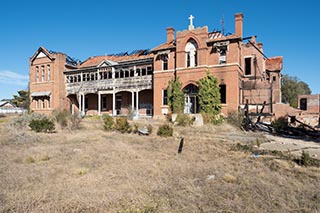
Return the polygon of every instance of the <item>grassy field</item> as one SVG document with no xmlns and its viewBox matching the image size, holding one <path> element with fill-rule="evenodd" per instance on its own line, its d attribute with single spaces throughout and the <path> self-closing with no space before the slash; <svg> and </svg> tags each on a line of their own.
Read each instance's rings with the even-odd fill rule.
<svg viewBox="0 0 320 213">
<path fill-rule="evenodd" d="M 155 135 L 157 123 L 153 122 L 153 134 L 149 136 L 141 136 L 134 134 L 123 134 L 104 131 L 99 121 L 84 121 L 81 129 L 75 131 L 59 130 L 55 133 L 35 133 L 28 130 L 20 130 L 8 126 L 9 118 L 0 118 L 0 212 L 320 212 L 320 169 L 315 167 L 301 167 L 294 163 L 274 156 L 263 156 L 255 157 L 251 154 L 233 148 L 236 143 L 248 144 L 263 143 L 266 139 L 262 134 L 242 132 L 227 124 L 219 126 L 205 126 L 197 128 L 185 127 L 175 127 L 174 132 L 175 137 L 163 138 Z M 177 153 L 181 135 L 186 140 L 181 154 Z"/>
</svg>

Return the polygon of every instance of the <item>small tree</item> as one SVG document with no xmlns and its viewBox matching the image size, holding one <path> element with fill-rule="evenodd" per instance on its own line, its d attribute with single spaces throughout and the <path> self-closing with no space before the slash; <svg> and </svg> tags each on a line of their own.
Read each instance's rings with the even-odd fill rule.
<svg viewBox="0 0 320 213">
<path fill-rule="evenodd" d="M 201 112 L 206 121 L 207 122 L 212 123 L 216 123 L 221 120 L 218 116 L 221 111 L 221 99 L 220 90 L 217 78 L 211 74 L 210 73 L 208 69 L 205 77 L 201 79 L 197 82 L 197 83 L 199 87 L 198 98 L 199 96 L 199 102 L 201 110 Z"/>
<path fill-rule="evenodd" d="M 174 78 L 176 79 L 169 80 L 167 90 L 168 100 L 168 104 L 170 108 L 173 113 L 182 113 L 184 108 L 184 94 L 182 90 L 182 84 L 179 79 L 179 77 Z"/>
<path fill-rule="evenodd" d="M 281 84 L 282 100 L 283 103 L 289 103 L 290 105 L 291 106 L 297 108 L 298 106 L 298 95 L 311 94 L 311 91 L 309 87 L 305 82 L 301 81 L 296 77 L 291 76 L 287 75 L 283 75 Z"/>
<path fill-rule="evenodd" d="M 19 90 L 21 91 L 17 91 L 18 95 L 13 95 L 13 98 L 12 103 L 16 105 L 17 107 L 21 107 L 25 109 L 28 109 L 30 101 L 29 100 L 29 91 L 27 90 Z"/>
</svg>

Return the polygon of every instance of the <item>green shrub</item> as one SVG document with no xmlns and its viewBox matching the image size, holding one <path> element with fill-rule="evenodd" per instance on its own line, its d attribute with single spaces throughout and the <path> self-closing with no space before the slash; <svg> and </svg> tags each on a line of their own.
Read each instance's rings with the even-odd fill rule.
<svg viewBox="0 0 320 213">
<path fill-rule="evenodd" d="M 306 166 L 310 166 L 312 164 L 312 160 L 313 160 L 310 156 L 308 152 L 305 152 L 303 149 L 301 156 L 301 161 L 302 165 Z"/>
<path fill-rule="evenodd" d="M 109 116 L 111 115 L 105 114 L 103 116 L 104 129 L 108 131 L 113 131 L 115 126 L 115 124 L 113 118 L 114 117 Z"/>
<path fill-rule="evenodd" d="M 30 114 L 28 114 L 22 115 L 14 119 L 10 122 L 8 124 L 9 127 L 12 128 L 19 130 L 26 129 L 31 121 L 31 120 L 42 119 L 47 117 L 43 114 L 33 113 Z"/>
<path fill-rule="evenodd" d="M 164 137 L 169 137 L 173 135 L 173 129 L 170 125 L 166 124 L 164 124 L 160 126 L 158 130 L 157 135 Z"/>
<path fill-rule="evenodd" d="M 176 125 L 183 126 L 187 126 L 192 125 L 194 120 L 191 118 L 190 117 L 188 114 L 178 114 L 176 120 L 174 121 L 178 124 Z"/>
<path fill-rule="evenodd" d="M 127 117 L 118 117 L 116 120 L 115 129 L 120 132 L 123 133 L 131 133 L 132 129 L 129 123 L 128 122 Z"/>
<path fill-rule="evenodd" d="M 35 119 L 30 121 L 29 126 L 33 131 L 38 132 L 52 132 L 55 128 L 54 122 L 50 120 L 47 118 L 43 118 L 41 119 Z"/>
</svg>

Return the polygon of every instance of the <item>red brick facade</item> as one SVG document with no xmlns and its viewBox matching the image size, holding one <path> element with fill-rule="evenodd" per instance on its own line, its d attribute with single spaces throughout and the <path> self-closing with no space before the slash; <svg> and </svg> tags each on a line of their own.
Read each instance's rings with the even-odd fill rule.
<svg viewBox="0 0 320 213">
<path fill-rule="evenodd" d="M 208 69 L 218 79 L 222 96 L 223 113 L 236 110 L 247 102 L 254 106 L 260 106 L 264 101 L 269 106 L 268 110 L 272 113 L 272 104 L 279 103 L 281 99 L 281 81 L 282 57 L 268 58 L 264 56 L 262 43 L 257 42 L 255 37 L 243 38 L 243 14 L 235 14 L 235 34 L 225 35 L 219 31 L 209 32 L 207 26 L 195 28 L 191 21 L 187 30 L 175 32 L 173 28 L 167 28 L 166 42 L 154 48 L 150 51 L 140 51 L 129 54 L 91 57 L 81 64 L 76 64 L 66 55 L 62 53 L 49 52 L 44 48 L 40 48 L 30 60 L 30 88 L 32 100 L 31 109 L 38 112 L 49 113 L 54 109 L 65 108 L 69 109 L 73 112 L 79 111 L 86 114 L 99 114 L 108 113 L 113 115 L 126 114 L 133 110 L 139 115 L 151 115 L 158 117 L 169 112 L 165 96 L 168 83 L 176 74 L 182 83 L 185 96 L 185 113 L 198 113 L 197 81 L 205 76 Z M 44 79 L 41 78 L 44 71 Z"/>
</svg>

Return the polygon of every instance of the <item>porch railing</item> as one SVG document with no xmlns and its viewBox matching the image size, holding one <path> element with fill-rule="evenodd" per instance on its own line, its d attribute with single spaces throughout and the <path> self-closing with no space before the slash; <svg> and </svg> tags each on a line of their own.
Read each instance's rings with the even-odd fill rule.
<svg viewBox="0 0 320 213">
<path fill-rule="evenodd" d="M 66 83 L 66 88 L 67 94 L 76 94 L 80 92 L 87 93 L 96 93 L 99 91 L 118 91 L 133 90 L 138 89 L 136 90 L 152 89 L 152 75 L 148 75 L 144 76 L 137 76 L 133 77 L 108 79 L 103 79 L 91 81 L 84 81 L 80 82 Z"/>
</svg>

